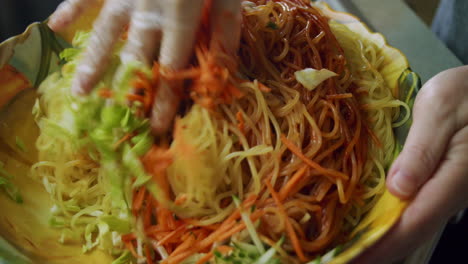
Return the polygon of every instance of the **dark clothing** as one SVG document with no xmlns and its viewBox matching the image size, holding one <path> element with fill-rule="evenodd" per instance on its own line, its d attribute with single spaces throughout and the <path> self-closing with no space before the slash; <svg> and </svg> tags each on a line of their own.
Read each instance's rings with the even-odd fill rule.
<svg viewBox="0 0 468 264">
<path fill-rule="evenodd" d="M 37 21 L 43 21 L 53 12 L 62 0 L 0 0 L 0 42 L 8 38 L 22 33 L 26 28 L 30 24 Z"/>
<path fill-rule="evenodd" d="M 468 0 L 442 0 L 440 4 L 432 25 L 432 30 L 463 63 L 464 64 L 468 64 Z"/>
</svg>

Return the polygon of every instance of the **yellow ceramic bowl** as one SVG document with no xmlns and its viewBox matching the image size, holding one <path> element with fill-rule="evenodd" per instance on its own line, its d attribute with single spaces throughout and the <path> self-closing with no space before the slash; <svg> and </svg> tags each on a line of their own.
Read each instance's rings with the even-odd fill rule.
<svg viewBox="0 0 468 264">
<path fill-rule="evenodd" d="M 60 231 L 51 228 L 48 223 L 49 213 L 52 203 L 42 184 L 33 180 L 28 177 L 29 168 L 38 158 L 34 147 L 38 132 L 31 112 L 36 96 L 35 90 L 27 88 L 35 87 L 50 73 L 58 70 L 58 53 L 67 42 L 60 41 L 44 24 L 37 23 L 32 25 L 21 35 L 6 41 L 0 45 L 0 115 L 0 160 L 3 164 L 4 169 L 15 177 L 11 180 L 21 191 L 23 198 L 23 204 L 15 203 L 0 190 L 0 259 L 0 263 L 16 264 L 21 263 L 62 263 L 66 264 L 81 263 L 112 263 L 112 257 L 98 250 L 82 255 L 81 244 L 59 244 Z M 324 14 L 334 20 L 345 25 L 365 40 L 375 43 L 379 48 L 379 55 L 385 57 L 381 72 L 394 95 L 412 105 L 415 95 L 420 84 L 418 76 L 409 70 L 408 61 L 400 51 L 387 45 L 383 35 L 373 32 L 355 17 L 349 14 L 333 11 L 326 4 L 318 3 Z M 373 244 L 387 232 L 397 220 L 405 207 L 405 203 L 394 197 L 386 190 L 371 212 L 364 218 L 351 235 L 343 250 L 331 263 L 346 263 Z M 89 30 L 99 10 L 95 8 L 88 11 L 81 19 L 59 34 L 66 41 L 70 42 L 77 30 Z M 395 131 L 400 150 L 408 132 L 409 122 Z M 18 151 L 17 137 L 22 139 L 27 151 Z"/>
</svg>

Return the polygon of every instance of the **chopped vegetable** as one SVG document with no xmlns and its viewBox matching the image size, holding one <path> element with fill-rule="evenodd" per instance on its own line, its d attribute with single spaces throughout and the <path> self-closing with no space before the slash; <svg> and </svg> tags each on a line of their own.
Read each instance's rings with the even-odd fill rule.
<svg viewBox="0 0 468 264">
<path fill-rule="evenodd" d="M 318 70 L 310 68 L 309 68 L 304 69 L 299 71 L 296 71 L 294 75 L 295 75 L 297 81 L 302 84 L 305 88 L 311 91 L 318 87 L 321 83 L 328 79 L 332 77 L 338 76 L 337 74 L 327 69 L 324 69 Z"/>
<path fill-rule="evenodd" d="M 241 210 L 241 216 L 252 239 L 252 240 L 260 253 L 265 253 L 265 249 L 255 229 L 256 229 L 249 216 L 247 212 L 241 208 L 241 203 L 238 197 L 234 196 L 233 195 L 233 200 L 239 210 Z"/>
</svg>

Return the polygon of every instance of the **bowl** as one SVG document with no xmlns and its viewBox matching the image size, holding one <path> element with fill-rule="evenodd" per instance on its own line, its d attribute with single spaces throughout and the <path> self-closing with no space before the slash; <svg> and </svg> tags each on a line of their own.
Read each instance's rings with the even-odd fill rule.
<svg viewBox="0 0 468 264">
<path fill-rule="evenodd" d="M 80 244 L 60 244 L 60 231 L 49 227 L 49 213 L 52 202 L 42 184 L 28 177 L 29 168 L 38 159 L 34 144 L 39 132 L 35 124 L 32 109 L 37 96 L 35 88 L 51 73 L 59 69 L 59 52 L 68 46 L 77 31 L 91 29 L 93 21 L 99 12 L 99 8 L 94 8 L 86 11 L 80 19 L 56 35 L 43 23 L 35 23 L 29 26 L 24 33 L 0 43 L 0 132 L 0 174 L 4 169 L 12 175 L 11 182 L 21 190 L 21 200 L 14 201 L 0 189 L 0 207 L 4 213 L 0 217 L 0 263 L 12 264 L 29 263 L 66 264 L 81 263 L 112 263 L 113 257 L 98 249 L 84 255 Z M 380 71 L 395 97 L 413 106 L 415 97 L 421 85 L 418 75 L 410 70 L 408 61 L 402 52 L 388 45 L 385 39 L 381 34 L 373 32 L 356 17 L 350 14 L 335 11 L 323 2 L 313 3 L 329 18 L 344 25 L 359 35 L 361 39 L 372 42 L 379 48 L 379 56 L 383 56 L 384 60 Z M 405 202 L 398 199 L 386 190 L 373 208 L 361 221 L 349 236 L 349 240 L 343 247 L 340 253 L 328 262 L 339 264 L 348 262 L 378 241 L 398 220 L 406 206 Z M 395 158 L 402 148 L 411 124 L 411 120 L 394 130 L 397 142 Z"/>
</svg>

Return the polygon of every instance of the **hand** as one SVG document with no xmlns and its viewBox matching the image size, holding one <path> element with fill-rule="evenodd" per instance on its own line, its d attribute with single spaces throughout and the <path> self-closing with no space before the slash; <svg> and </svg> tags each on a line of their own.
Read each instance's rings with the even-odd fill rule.
<svg viewBox="0 0 468 264">
<path fill-rule="evenodd" d="M 414 121 L 403 150 L 391 168 L 387 182 L 388 189 L 395 195 L 403 199 L 411 199 L 410 203 L 397 224 L 374 246 L 362 254 L 354 263 L 391 263 L 406 256 L 431 237 L 443 226 L 452 215 L 468 206 L 468 65 L 443 72 L 434 77 L 423 87 L 416 100 L 414 107 Z"/>
<path fill-rule="evenodd" d="M 122 32 L 123 27 L 130 23 L 128 40 L 122 52 L 121 57 L 124 63 L 136 60 L 151 66 L 159 42 L 161 41 L 159 60 L 162 69 L 179 70 L 187 66 L 192 53 L 197 31 L 199 27 L 205 2 L 200 0 L 107 0 L 104 5 L 100 14 L 94 25 L 94 29 L 83 57 L 78 66 L 75 78 L 72 83 L 72 93 L 76 95 L 86 95 L 91 91 L 106 68 L 114 46 Z M 210 23 L 211 27 L 211 46 L 216 45 L 228 54 L 236 54 L 240 39 L 241 9 L 239 0 L 212 0 Z M 168 130 L 177 111 L 180 99 L 176 90 L 179 89 L 163 81 L 158 89 L 154 102 L 151 118 L 152 129 L 155 134 L 161 134 Z M 100 0 L 67 0 L 60 5 L 50 19 L 48 25 L 55 31 L 60 31 L 74 21 L 82 12 L 85 8 Z"/>
</svg>

